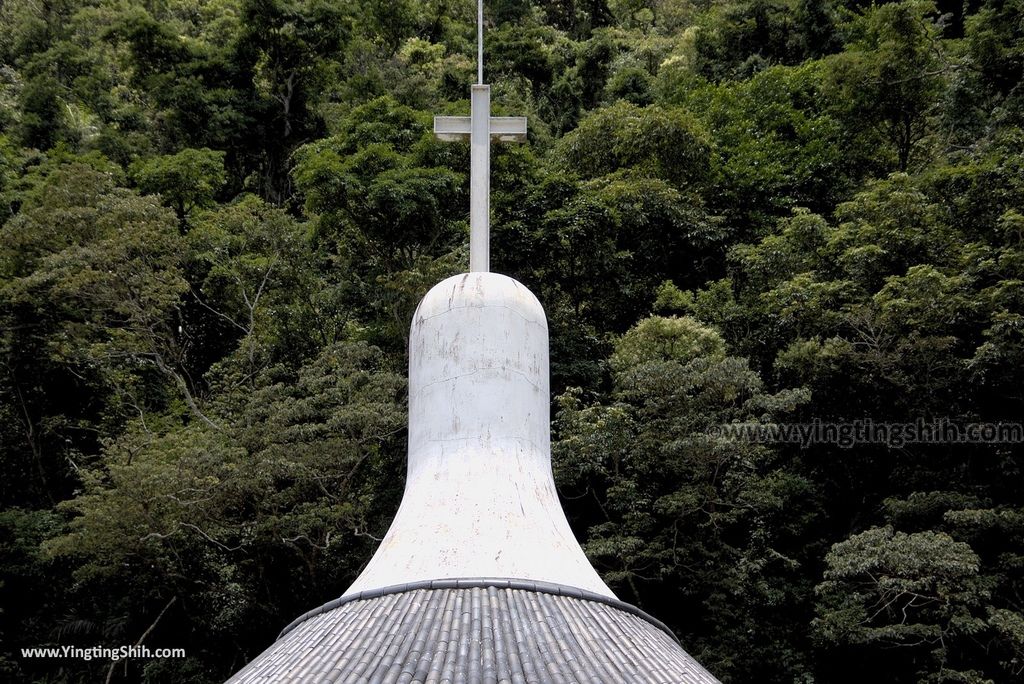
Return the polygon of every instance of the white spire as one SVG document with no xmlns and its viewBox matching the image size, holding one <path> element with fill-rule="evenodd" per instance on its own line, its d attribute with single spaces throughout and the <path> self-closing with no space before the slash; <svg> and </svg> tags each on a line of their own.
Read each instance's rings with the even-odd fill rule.
<svg viewBox="0 0 1024 684">
<path fill-rule="evenodd" d="M 408 475 L 401 507 L 377 552 L 346 594 L 424 580 L 454 578 L 506 578 L 552 582 L 615 597 L 590 564 L 569 527 L 555 490 L 550 461 L 550 407 L 547 323 L 541 304 L 525 286 L 506 276 L 490 273 L 469 273 L 452 277 L 436 285 L 421 302 L 413 318 L 410 337 Z"/>
</svg>

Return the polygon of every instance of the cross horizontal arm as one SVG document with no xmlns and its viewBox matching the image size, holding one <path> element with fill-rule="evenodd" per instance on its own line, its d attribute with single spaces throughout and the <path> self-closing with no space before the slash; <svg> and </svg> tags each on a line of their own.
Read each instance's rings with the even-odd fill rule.
<svg viewBox="0 0 1024 684">
<path fill-rule="evenodd" d="M 496 138 L 500 141 L 507 142 L 521 142 L 526 140 L 527 130 L 527 117 L 490 117 L 490 134 L 492 138 Z"/>
<path fill-rule="evenodd" d="M 526 140 L 527 128 L 527 117 L 489 117 L 489 136 L 503 142 L 521 142 Z M 434 116 L 434 132 L 436 137 L 444 141 L 469 141 L 471 133 L 471 117 L 465 116 Z"/>
<path fill-rule="evenodd" d="M 444 141 L 449 141 L 468 140 L 471 133 L 471 118 L 467 116 L 434 116 L 434 133 L 437 138 Z"/>
</svg>

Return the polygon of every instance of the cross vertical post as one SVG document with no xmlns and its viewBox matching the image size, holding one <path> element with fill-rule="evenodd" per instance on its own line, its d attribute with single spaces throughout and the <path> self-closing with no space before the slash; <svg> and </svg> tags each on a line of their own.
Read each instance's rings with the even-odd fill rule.
<svg viewBox="0 0 1024 684">
<path fill-rule="evenodd" d="M 489 272 L 489 234 L 490 154 L 490 86 L 477 83 L 471 90 L 471 132 L 470 137 L 471 159 L 470 208 L 470 272 Z"/>
</svg>

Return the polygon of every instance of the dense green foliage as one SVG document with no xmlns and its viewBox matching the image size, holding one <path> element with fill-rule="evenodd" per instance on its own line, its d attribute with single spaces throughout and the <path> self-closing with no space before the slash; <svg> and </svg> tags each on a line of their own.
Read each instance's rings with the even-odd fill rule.
<svg viewBox="0 0 1024 684">
<path fill-rule="evenodd" d="M 547 309 L 552 336 L 555 472 L 568 514 L 591 559 L 620 597 L 652 612 L 678 632 L 686 648 L 726 682 L 1010 682 L 1024 674 L 1024 473 L 1022 444 L 761 443 L 734 439 L 717 428 L 725 423 L 1022 422 L 1024 403 L 1024 0 L 864 2 L 857 0 L 494 0 L 488 4 L 487 66 L 497 112 L 530 116 L 529 144 L 494 147 L 492 265 L 530 286 Z M 432 113 L 466 113 L 474 67 L 474 3 L 450 0 L 8 0 L 0 9 L 0 681 L 219 682 L 268 645 L 284 623 L 343 592 L 369 558 L 398 506 L 404 469 L 406 329 L 416 303 L 431 285 L 467 262 L 468 148 L 432 139 Z M 22 646 L 134 644 L 185 647 L 188 659 L 119 662 L 22 659 Z"/>
</svg>

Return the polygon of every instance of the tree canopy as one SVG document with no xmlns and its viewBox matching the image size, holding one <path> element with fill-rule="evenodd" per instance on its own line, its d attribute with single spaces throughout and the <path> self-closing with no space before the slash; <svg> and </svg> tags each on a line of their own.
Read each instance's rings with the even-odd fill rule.
<svg viewBox="0 0 1024 684">
<path fill-rule="evenodd" d="M 1024 1 L 698 0 L 497 0 L 486 3 L 485 54 L 495 113 L 529 116 L 529 141 L 492 151 L 492 266 L 535 291 L 548 315 L 552 349 L 553 469 L 571 523 L 592 562 L 616 593 L 669 624 L 688 651 L 725 682 L 1009 682 L 1024 674 L 1024 441 L 795 440 L 737 438 L 728 426 L 776 436 L 786 425 L 1021 425 L 1024 406 Z M 341 594 L 370 557 L 398 507 L 404 478 L 406 343 L 411 313 L 430 286 L 468 264 L 468 146 L 433 139 L 432 114 L 465 115 L 475 70 L 475 3 L 459 0 L 163 0 L 8 0 L 0 9 L 0 680 L 32 682 L 218 682 L 256 655 L 296 616 Z M 21 648 L 135 644 L 186 648 L 187 658 L 110 662 L 21 658 Z"/>
</svg>

